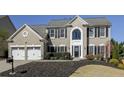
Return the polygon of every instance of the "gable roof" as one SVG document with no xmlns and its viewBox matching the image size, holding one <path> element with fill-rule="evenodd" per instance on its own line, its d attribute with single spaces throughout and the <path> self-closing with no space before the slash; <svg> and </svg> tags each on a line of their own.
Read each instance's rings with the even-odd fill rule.
<svg viewBox="0 0 124 93">
<path fill-rule="evenodd" d="M 46 32 L 47 25 L 27 25 L 30 27 L 43 38 L 46 38 L 47 35 Z"/>
<path fill-rule="evenodd" d="M 64 19 L 58 20 L 60 19 L 56 20 L 53 20 L 49 21 L 48 26 L 53 27 L 60 27 L 67 26 L 65 25 L 72 22 L 78 17 L 79 17 L 83 20 L 87 22 L 89 26 L 93 26 L 102 25 L 109 25 L 110 27 L 111 23 L 106 17 L 102 17 L 90 18 L 82 18 L 79 16 L 75 16 L 75 17 L 68 19 Z"/>
<path fill-rule="evenodd" d="M 42 35 L 41 37 L 39 33 L 36 32 L 38 31 L 36 31 L 29 26 L 30 25 L 25 24 L 21 27 L 13 34 L 7 39 L 7 41 L 11 41 L 20 31 L 26 27 L 27 27 L 33 32 L 41 39 L 43 39 Z"/>
</svg>

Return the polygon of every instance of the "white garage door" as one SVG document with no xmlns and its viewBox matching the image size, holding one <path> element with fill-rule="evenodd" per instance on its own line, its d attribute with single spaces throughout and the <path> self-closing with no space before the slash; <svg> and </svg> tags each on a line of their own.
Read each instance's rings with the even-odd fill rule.
<svg viewBox="0 0 124 93">
<path fill-rule="evenodd" d="M 20 48 L 15 47 L 13 48 L 12 49 L 12 55 L 14 60 L 25 60 L 25 54 L 24 47 L 20 47 Z"/>
<path fill-rule="evenodd" d="M 27 50 L 27 59 L 30 60 L 40 60 L 41 58 L 41 51 L 40 47 L 28 47 Z"/>
</svg>

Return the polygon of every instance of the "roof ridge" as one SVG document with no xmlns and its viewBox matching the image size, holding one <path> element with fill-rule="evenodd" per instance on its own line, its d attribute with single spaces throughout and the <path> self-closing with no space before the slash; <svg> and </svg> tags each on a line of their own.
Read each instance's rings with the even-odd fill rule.
<svg viewBox="0 0 124 93">
<path fill-rule="evenodd" d="M 72 19 L 73 18 L 65 18 L 61 19 L 53 19 L 48 22 L 53 21 L 63 21 L 68 20 L 68 21 Z"/>
<path fill-rule="evenodd" d="M 31 24 L 28 26 L 48 26 L 48 24 Z"/>
<path fill-rule="evenodd" d="M 83 18 L 84 19 L 101 19 L 106 18 L 106 19 L 108 18 L 104 16 L 102 17 L 95 17 Z M 81 16 L 81 18 L 82 18 L 82 17 Z"/>
</svg>

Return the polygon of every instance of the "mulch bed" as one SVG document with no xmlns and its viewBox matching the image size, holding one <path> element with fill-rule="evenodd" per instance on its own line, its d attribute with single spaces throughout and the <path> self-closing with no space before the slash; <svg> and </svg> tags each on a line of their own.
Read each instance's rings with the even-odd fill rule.
<svg viewBox="0 0 124 93">
<path fill-rule="evenodd" d="M 84 66 L 89 64 L 93 64 L 102 65 L 114 67 L 114 66 L 104 62 L 105 61 L 93 61 L 83 60 L 83 61 L 67 62 L 34 62 L 28 63 L 24 65 L 19 66 L 15 68 L 16 74 L 14 75 L 10 75 L 8 74 L 12 71 L 10 70 L 0 73 L 0 76 L 5 77 L 67 77 L 69 76 L 79 68 L 79 67 Z"/>
</svg>

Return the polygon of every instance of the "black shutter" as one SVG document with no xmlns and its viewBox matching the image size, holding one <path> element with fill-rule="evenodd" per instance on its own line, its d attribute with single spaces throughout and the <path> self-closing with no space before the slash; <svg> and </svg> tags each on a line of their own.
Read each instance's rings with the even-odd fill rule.
<svg viewBox="0 0 124 93">
<path fill-rule="evenodd" d="M 50 52 L 49 47 L 49 45 L 47 48 L 47 52 Z"/>
<path fill-rule="evenodd" d="M 108 27 L 106 27 L 106 37 L 108 37 Z"/>
<path fill-rule="evenodd" d="M 58 29 L 58 38 L 60 38 L 60 29 Z"/>
<path fill-rule="evenodd" d="M 98 54 L 100 54 L 100 46 L 98 46 Z"/>
<path fill-rule="evenodd" d="M 89 53 L 89 46 L 87 46 L 87 56 Z"/>
<path fill-rule="evenodd" d="M 97 27 L 95 27 L 95 37 L 97 37 Z"/>
<path fill-rule="evenodd" d="M 100 27 L 98 27 L 98 37 L 100 37 Z"/>
<path fill-rule="evenodd" d="M 65 51 L 63 52 L 67 52 L 67 46 L 65 46 Z"/>
<path fill-rule="evenodd" d="M 57 29 L 53 30 L 55 31 L 55 38 L 57 38 Z"/>
<path fill-rule="evenodd" d="M 87 28 L 87 37 L 89 37 L 89 28 Z"/>
<path fill-rule="evenodd" d="M 65 38 L 67 38 L 67 28 L 65 28 Z"/>
<path fill-rule="evenodd" d="M 96 50 L 96 46 L 94 46 L 95 56 L 97 54 Z"/>
<path fill-rule="evenodd" d="M 72 47 L 72 57 L 73 55 L 73 45 Z"/>
</svg>

